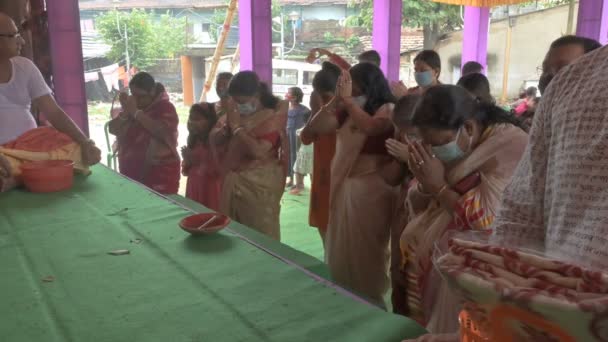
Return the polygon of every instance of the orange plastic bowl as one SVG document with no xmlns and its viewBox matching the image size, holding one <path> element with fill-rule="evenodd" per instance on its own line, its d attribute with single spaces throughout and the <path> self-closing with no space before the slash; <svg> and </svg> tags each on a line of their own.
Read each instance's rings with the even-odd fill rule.
<svg viewBox="0 0 608 342">
<path fill-rule="evenodd" d="M 38 161 L 28 162 L 21 165 L 21 175 L 24 185 L 29 191 L 37 193 L 46 193 L 66 190 L 71 188 L 73 184 L 74 161 L 69 160 L 50 160 L 46 161 Z"/>
<path fill-rule="evenodd" d="M 201 214 L 198 214 L 186 217 L 180 221 L 179 226 L 184 230 L 188 232 L 193 235 L 203 235 L 212 234 L 217 232 L 223 229 L 231 222 L 230 218 L 222 214 L 216 213 L 205 213 Z M 207 223 L 208 222 L 210 223 L 204 228 L 198 228 Z M 210 222 L 208 221 L 214 219 Z"/>
</svg>

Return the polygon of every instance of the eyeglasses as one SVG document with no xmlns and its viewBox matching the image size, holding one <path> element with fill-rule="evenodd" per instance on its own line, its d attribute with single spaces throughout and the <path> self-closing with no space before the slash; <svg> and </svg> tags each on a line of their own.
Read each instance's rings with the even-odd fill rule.
<svg viewBox="0 0 608 342">
<path fill-rule="evenodd" d="M 18 38 L 16 39 L 22 38 L 21 33 L 17 32 L 18 33 L 6 34 L 0 34 L 0 37 L 14 38 Z"/>
</svg>

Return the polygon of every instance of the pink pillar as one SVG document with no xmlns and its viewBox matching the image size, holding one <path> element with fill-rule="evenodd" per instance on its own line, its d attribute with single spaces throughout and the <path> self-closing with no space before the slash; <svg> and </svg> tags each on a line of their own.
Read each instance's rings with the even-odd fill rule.
<svg viewBox="0 0 608 342">
<path fill-rule="evenodd" d="M 239 18 L 240 52 L 240 66 L 241 70 L 251 70 L 256 72 L 261 79 L 270 85 L 272 81 L 272 35 L 271 27 L 272 23 L 271 12 L 271 0 L 239 0 Z"/>
<path fill-rule="evenodd" d="M 484 67 L 484 71 L 487 71 L 487 56 L 489 29 L 490 17 L 490 9 L 486 7 L 474 7 L 466 6 L 464 14 L 464 23 L 462 57 L 461 58 L 462 65 L 470 61 L 475 61 L 479 63 Z"/>
<path fill-rule="evenodd" d="M 84 82 L 84 71 L 81 40 L 78 0 L 54 0 L 46 2 L 49 19 L 50 48 L 51 52 L 53 77 L 54 91 L 57 102 L 85 133 L 88 134 L 88 121 L 87 106 Z"/>
<path fill-rule="evenodd" d="M 372 42 L 374 50 L 378 51 L 381 57 L 381 68 L 389 81 L 399 81 L 401 32 L 402 12 L 402 0 L 374 0 L 373 38 Z"/>
<path fill-rule="evenodd" d="M 579 5 L 577 24 L 577 35 L 594 39 L 598 41 L 602 44 L 608 44 L 608 0 L 580 0 Z"/>
</svg>

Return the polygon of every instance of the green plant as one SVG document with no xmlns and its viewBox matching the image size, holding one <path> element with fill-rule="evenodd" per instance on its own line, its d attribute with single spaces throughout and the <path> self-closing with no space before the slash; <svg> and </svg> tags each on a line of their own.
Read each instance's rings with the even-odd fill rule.
<svg viewBox="0 0 608 342">
<path fill-rule="evenodd" d="M 185 18 L 174 18 L 168 13 L 162 15 L 158 18 L 142 9 L 134 9 L 129 12 L 115 10 L 103 13 L 96 18 L 96 24 L 104 42 L 112 47 L 107 57 L 116 62 L 124 61 L 126 57 L 126 50 L 128 49 L 131 64 L 140 69 L 144 69 L 153 65 L 155 59 L 175 57 L 184 50 L 187 44 L 186 39 L 186 23 Z"/>
<path fill-rule="evenodd" d="M 346 47 L 350 49 L 354 49 L 356 47 L 361 43 L 359 37 L 357 36 L 352 36 L 345 40 Z"/>
<path fill-rule="evenodd" d="M 324 42 L 328 44 L 334 42 L 336 39 L 334 35 L 331 32 L 327 31 L 329 32 L 325 32 L 323 36 Z"/>
</svg>

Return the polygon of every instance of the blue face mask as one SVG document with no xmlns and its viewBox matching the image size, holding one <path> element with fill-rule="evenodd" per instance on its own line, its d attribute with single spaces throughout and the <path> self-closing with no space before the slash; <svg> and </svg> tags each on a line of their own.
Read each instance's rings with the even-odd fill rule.
<svg viewBox="0 0 608 342">
<path fill-rule="evenodd" d="M 238 104 L 238 110 L 240 114 L 245 116 L 253 114 L 256 110 L 256 106 L 250 103 L 245 103 L 243 104 Z"/>
<path fill-rule="evenodd" d="M 445 163 L 450 163 L 460 159 L 464 157 L 465 153 L 459 146 L 457 142 L 461 132 L 461 129 L 459 129 L 456 138 L 452 141 L 446 144 L 439 146 L 432 146 L 431 149 L 434 155 L 440 160 Z"/>
<path fill-rule="evenodd" d="M 433 83 L 433 75 L 432 71 L 426 71 L 424 72 L 416 72 L 415 75 L 415 79 L 417 83 L 420 87 L 428 87 L 432 85 Z"/>
</svg>

